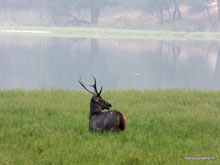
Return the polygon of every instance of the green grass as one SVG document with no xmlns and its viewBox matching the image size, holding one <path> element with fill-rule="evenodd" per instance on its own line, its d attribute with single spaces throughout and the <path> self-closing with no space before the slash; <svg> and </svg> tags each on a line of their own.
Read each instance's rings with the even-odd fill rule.
<svg viewBox="0 0 220 165">
<path fill-rule="evenodd" d="M 122 29 L 100 28 L 84 28 L 62 27 L 25 27 L 21 26 L 15 27 L 6 27 L 2 26 L 1 28 L 0 26 L 0 35 L 10 35 L 8 34 L 14 35 L 41 36 L 62 37 L 78 37 L 105 38 L 142 38 L 158 40 L 220 40 L 220 32 L 185 32 L 181 31 L 177 32 L 173 31 L 162 31 L 140 30 Z M 5 32 L 5 30 L 15 30 L 14 32 L 10 31 L 11 32 Z M 41 33 L 37 33 L 36 31 L 41 31 Z"/>
<path fill-rule="evenodd" d="M 111 91 L 103 92 L 102 96 L 113 105 L 112 109 L 116 109 L 124 113 L 127 119 L 127 128 L 125 132 L 121 133 L 88 133 L 88 123 L 89 103 L 91 95 L 85 92 L 65 90 L 34 91 L 12 90 L 0 91 L 0 164 L 83 164 L 157 164 L 176 164 L 218 164 L 220 160 L 220 92 L 208 91 L 189 91 L 172 89 L 172 90 L 139 91 L 135 90 L 117 91 Z M 185 160 L 184 157 L 214 157 L 214 160 Z"/>
</svg>

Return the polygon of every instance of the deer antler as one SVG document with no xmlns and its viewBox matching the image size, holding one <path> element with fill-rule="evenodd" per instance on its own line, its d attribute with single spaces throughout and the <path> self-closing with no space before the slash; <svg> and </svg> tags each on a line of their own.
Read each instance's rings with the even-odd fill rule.
<svg viewBox="0 0 220 165">
<path fill-rule="evenodd" d="M 97 95 L 100 96 L 103 88 L 101 85 L 101 88 Z"/>
<path fill-rule="evenodd" d="M 82 81 L 81 77 L 80 75 L 80 79 L 79 82 L 84 89 L 90 93 L 94 95 L 96 95 L 98 94 L 91 91 L 86 88 Z"/>
<path fill-rule="evenodd" d="M 100 96 L 102 91 L 102 85 L 100 91 L 98 92 L 96 84 L 96 79 L 93 75 L 94 80 L 94 84 L 93 85 L 88 83 L 87 84 L 92 87 L 94 88 L 95 92 L 92 92 L 88 90 L 82 82 L 81 77 L 80 75 L 80 79 L 79 82 L 83 87 L 84 89 L 88 91 L 88 92 L 94 94 L 92 95 Z"/>
<path fill-rule="evenodd" d="M 87 82 L 87 84 L 94 88 L 95 90 L 96 95 L 98 95 L 98 93 L 96 83 L 96 79 L 93 75 L 94 80 L 94 84 L 92 85 L 93 84 L 88 84 Z"/>
</svg>

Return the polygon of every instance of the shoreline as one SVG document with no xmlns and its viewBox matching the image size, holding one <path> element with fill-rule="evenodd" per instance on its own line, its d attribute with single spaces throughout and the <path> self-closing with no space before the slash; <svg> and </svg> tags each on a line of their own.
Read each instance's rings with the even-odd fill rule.
<svg viewBox="0 0 220 165">
<path fill-rule="evenodd" d="M 89 28 L 67 27 L 30 27 L 26 26 L 26 27 L 22 26 L 8 27 L 10 26 L 4 27 L 0 27 L 0 35 L 17 35 L 40 36 L 57 37 L 64 38 L 117 38 L 132 38 L 136 39 L 169 40 L 220 40 L 220 32 L 199 32 L 169 31 L 159 31 L 143 30 L 121 29 L 99 28 Z"/>
</svg>

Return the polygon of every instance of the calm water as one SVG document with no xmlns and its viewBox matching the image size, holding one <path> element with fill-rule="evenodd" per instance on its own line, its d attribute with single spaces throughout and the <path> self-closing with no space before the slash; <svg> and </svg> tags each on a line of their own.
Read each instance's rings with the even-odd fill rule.
<svg viewBox="0 0 220 165">
<path fill-rule="evenodd" d="M 92 75 L 96 75 L 98 86 L 103 85 L 104 89 L 126 89 L 130 88 L 141 89 L 159 89 L 172 88 L 199 89 L 220 90 L 220 43 L 213 41 L 159 41 L 139 39 L 104 39 L 60 38 L 13 36 L 0 36 L 0 89 L 12 89 L 16 88 L 29 89 L 49 89 L 53 88 L 64 89 L 82 89 L 78 83 L 79 75 L 81 75 L 84 81 L 92 83 Z"/>
</svg>

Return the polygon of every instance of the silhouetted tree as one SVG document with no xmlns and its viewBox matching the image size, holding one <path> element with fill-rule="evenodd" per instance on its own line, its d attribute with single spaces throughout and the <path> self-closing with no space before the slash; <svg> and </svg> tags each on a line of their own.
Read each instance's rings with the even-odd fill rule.
<svg viewBox="0 0 220 165">
<path fill-rule="evenodd" d="M 212 19 L 210 13 L 210 7 L 209 3 L 210 4 L 214 1 L 212 0 L 195 0 L 191 1 L 193 0 L 188 0 L 186 4 L 187 4 L 190 12 L 198 12 L 198 13 L 202 12 L 206 12 L 208 16 L 210 24 L 212 24 Z"/>
<path fill-rule="evenodd" d="M 218 21 L 220 24 L 220 0 L 215 0 L 217 1 L 218 11 Z"/>
<path fill-rule="evenodd" d="M 91 24 L 93 24 L 97 25 L 99 23 L 99 19 L 101 11 L 102 10 L 108 5 L 117 3 L 117 1 L 115 0 L 78 0 L 77 4 L 76 2 L 76 7 L 78 7 L 80 9 L 88 9 L 90 10 Z"/>
</svg>

